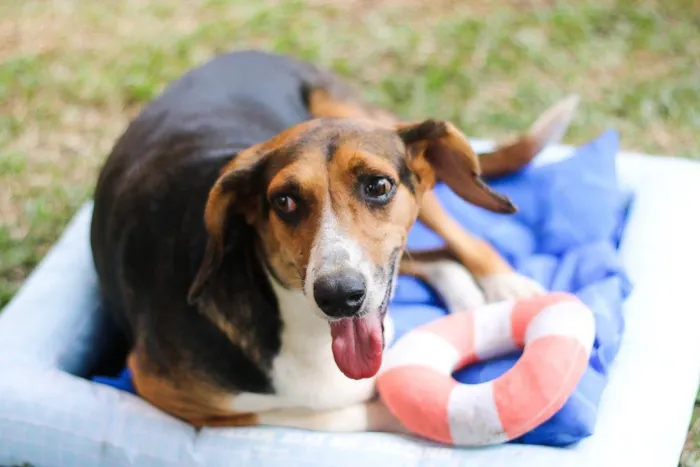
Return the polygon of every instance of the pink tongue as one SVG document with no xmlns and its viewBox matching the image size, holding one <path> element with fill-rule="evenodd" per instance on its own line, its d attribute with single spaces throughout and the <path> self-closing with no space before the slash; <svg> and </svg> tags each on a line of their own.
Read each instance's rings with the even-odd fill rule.
<svg viewBox="0 0 700 467">
<path fill-rule="evenodd" d="M 349 378 L 356 379 L 368 378 L 374 376 L 378 371 L 382 362 L 383 341 L 381 321 L 378 314 L 372 313 L 361 318 L 345 318 L 331 323 L 332 349 L 335 361 L 340 370 Z"/>
</svg>

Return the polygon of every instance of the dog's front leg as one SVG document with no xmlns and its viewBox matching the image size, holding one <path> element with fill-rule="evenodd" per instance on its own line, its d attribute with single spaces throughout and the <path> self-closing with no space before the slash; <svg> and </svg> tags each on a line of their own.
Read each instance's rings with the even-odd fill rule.
<svg viewBox="0 0 700 467">
<path fill-rule="evenodd" d="M 484 304 L 486 300 L 484 294 L 476 282 L 473 276 L 462 264 L 455 260 L 451 253 L 447 249 L 409 253 L 402 258 L 400 265 L 400 273 L 419 278 L 429 285 L 441 298 L 449 313 L 463 311 Z"/>
<path fill-rule="evenodd" d="M 277 409 L 258 414 L 257 422 L 261 425 L 295 428 L 316 431 L 339 432 L 352 432 L 375 431 L 397 433 L 407 433 L 407 431 L 401 424 L 389 411 L 378 397 L 370 401 L 336 409 L 323 411 L 314 411 L 306 409 L 292 408 Z"/>
<path fill-rule="evenodd" d="M 483 291 L 486 301 L 490 302 L 513 299 L 538 295 L 545 291 L 541 285 L 532 279 L 517 273 L 499 253 L 486 242 L 468 233 L 443 208 L 436 195 L 432 192 L 426 192 L 423 198 L 419 214 L 419 220 L 445 240 L 447 247 L 457 260 L 467 268 L 472 274 L 477 283 Z"/>
</svg>

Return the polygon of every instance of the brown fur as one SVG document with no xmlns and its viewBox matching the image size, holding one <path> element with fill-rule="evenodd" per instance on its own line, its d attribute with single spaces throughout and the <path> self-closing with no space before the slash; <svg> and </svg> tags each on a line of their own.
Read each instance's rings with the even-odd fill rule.
<svg viewBox="0 0 700 467">
<path fill-rule="evenodd" d="M 205 258 L 188 294 L 190 302 L 194 302 L 199 296 L 204 286 L 220 265 L 224 249 L 223 241 L 225 221 L 229 213 L 229 209 L 233 208 L 240 214 L 244 214 L 249 224 L 254 224 L 259 206 L 254 203 L 255 192 L 258 188 L 258 183 L 248 179 L 250 174 L 271 154 L 281 150 L 287 145 L 297 142 L 304 132 L 318 125 L 318 121 L 309 121 L 287 129 L 267 141 L 251 147 L 237 155 L 232 161 L 222 168 L 220 177 L 212 188 L 207 199 L 204 215 L 206 228 L 210 237 L 205 254 Z"/>
<path fill-rule="evenodd" d="M 314 117 L 319 118 L 326 117 L 349 118 L 363 118 L 372 120 L 389 125 L 396 122 L 396 118 L 390 113 L 364 102 L 357 98 L 346 96 L 341 97 L 332 95 L 331 91 L 324 87 L 320 87 L 311 90 L 309 94 L 308 101 L 309 110 Z"/>
<path fill-rule="evenodd" d="M 324 175 L 326 171 L 325 158 L 317 151 L 303 151 L 297 160 L 280 170 L 272 180 L 267 190 L 268 194 L 272 193 L 280 186 L 292 180 L 298 182 L 302 195 L 307 202 L 311 212 L 302 224 L 291 229 L 275 216 L 271 216 L 267 219 L 259 216 L 253 221 L 262 239 L 265 250 L 264 254 L 276 276 L 284 285 L 294 287 L 302 287 L 306 267 L 320 219 L 316 214 L 320 209 L 328 187 Z"/>
<path fill-rule="evenodd" d="M 256 414 L 232 413 L 227 404 L 231 399 L 231 394 L 221 392 L 216 386 L 207 383 L 204 375 L 199 375 L 184 373 L 175 375 L 159 376 L 157 371 L 154 371 L 137 347 L 128 357 L 127 365 L 132 373 L 133 382 L 140 396 L 160 409 L 197 427 L 215 424 L 231 426 L 257 425 L 257 418 Z"/>
<path fill-rule="evenodd" d="M 416 200 L 405 186 L 399 186 L 393 202 L 387 210 L 369 210 L 359 202 L 352 192 L 354 190 L 352 172 L 346 168 L 361 165 L 373 172 L 386 174 L 398 181 L 399 176 L 395 168 L 384 159 L 368 152 L 356 150 L 356 145 L 350 142 L 341 146 L 336 152 L 329 172 L 334 186 L 339 188 L 331 190 L 332 205 L 338 208 L 336 212 L 340 217 L 343 227 L 362 245 L 375 264 L 387 264 L 393 250 L 404 243 L 409 230 L 417 215 Z"/>
<path fill-rule="evenodd" d="M 250 320 L 250 315 L 255 310 L 241 310 L 236 321 L 232 321 L 231 318 L 224 315 L 214 306 L 210 303 L 205 303 L 199 306 L 199 311 L 211 321 L 231 342 L 235 344 L 253 361 L 259 364 L 262 363 L 259 344 L 255 338 L 254 334 L 243 331 L 247 327 L 239 325 L 241 320 Z"/>
</svg>

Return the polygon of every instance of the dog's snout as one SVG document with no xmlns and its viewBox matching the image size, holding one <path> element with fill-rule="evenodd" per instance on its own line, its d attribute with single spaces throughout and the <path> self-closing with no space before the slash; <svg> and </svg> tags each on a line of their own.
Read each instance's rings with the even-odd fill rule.
<svg viewBox="0 0 700 467">
<path fill-rule="evenodd" d="M 348 271 L 319 277 L 314 283 L 314 298 L 318 306 L 326 315 L 336 318 L 348 317 L 357 313 L 360 309 L 366 294 L 366 284 L 364 278 L 359 272 L 353 271 Z"/>
</svg>

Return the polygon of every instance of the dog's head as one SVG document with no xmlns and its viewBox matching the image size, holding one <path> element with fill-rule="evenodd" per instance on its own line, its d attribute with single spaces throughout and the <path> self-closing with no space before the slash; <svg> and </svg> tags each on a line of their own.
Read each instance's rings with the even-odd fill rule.
<svg viewBox="0 0 700 467">
<path fill-rule="evenodd" d="M 311 312 L 329 321 L 335 359 L 340 369 L 350 378 L 371 377 L 378 371 L 384 344 L 382 323 L 394 286 L 400 260 L 409 231 L 416 219 L 423 194 L 440 179 L 465 200 L 495 212 L 513 212 L 514 208 L 508 199 L 492 191 L 481 182 L 478 160 L 463 134 L 450 123 L 432 120 L 390 127 L 369 121 L 340 119 L 317 119 L 293 127 L 269 140 L 239 153 L 224 169 L 209 195 L 205 211 L 205 224 L 210 237 L 205 258 L 190 291 L 190 300 L 195 300 L 215 273 L 223 256 L 227 216 L 240 215 L 258 232 L 260 253 L 272 276 L 285 287 L 297 289 L 309 299 Z"/>
</svg>

